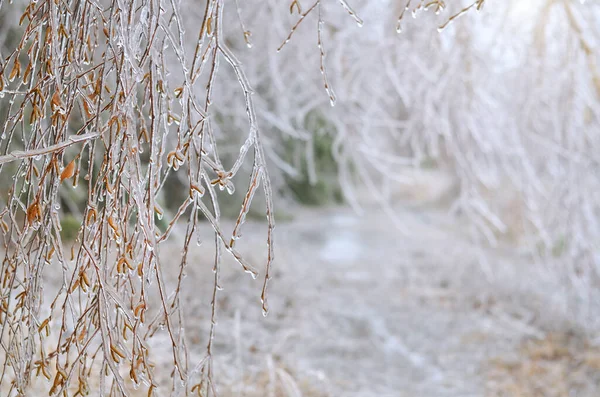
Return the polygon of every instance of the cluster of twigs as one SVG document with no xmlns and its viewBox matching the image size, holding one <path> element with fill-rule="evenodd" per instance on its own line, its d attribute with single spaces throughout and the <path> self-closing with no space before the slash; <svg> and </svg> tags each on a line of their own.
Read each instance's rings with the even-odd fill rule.
<svg viewBox="0 0 600 397">
<path fill-rule="evenodd" d="M 349 202 L 360 210 L 360 195 L 366 190 L 384 205 L 394 198 L 395 186 L 413 184 L 411 168 L 428 163 L 450 174 L 457 186 L 449 197 L 453 212 L 468 219 L 472 236 L 488 245 L 516 244 L 525 257 L 544 268 L 549 278 L 562 278 L 570 303 L 578 302 L 571 312 L 578 322 L 597 330 L 597 296 L 591 293 L 600 276 L 600 258 L 597 246 L 600 239 L 598 162 L 594 153 L 600 149 L 598 54 L 600 8 L 596 2 L 539 0 L 528 2 L 516 0 L 492 3 L 466 0 L 459 2 L 403 1 L 395 2 L 353 1 L 352 13 L 365 23 L 361 29 L 348 22 L 338 2 L 322 2 L 314 7 L 327 22 L 319 32 L 307 22 L 318 20 L 317 11 L 305 16 L 309 8 L 292 6 L 293 18 L 286 19 L 289 10 L 270 7 L 260 11 L 271 23 L 255 28 L 254 35 L 276 38 L 254 48 L 260 50 L 281 46 L 280 37 L 289 37 L 289 25 L 303 21 L 281 52 L 259 59 L 244 58 L 246 72 L 254 82 L 271 78 L 272 84 L 256 96 L 262 127 L 306 142 L 307 158 L 314 157 L 313 135 L 301 123 L 307 116 L 327 103 L 322 77 L 309 72 L 326 64 L 329 84 L 338 93 L 335 107 L 327 110 L 327 119 L 335 127 L 333 153 L 340 166 L 340 184 Z M 314 47 L 320 37 L 327 46 L 326 58 Z M 401 35 L 391 34 L 401 18 Z M 279 95 L 286 90 L 293 90 L 294 96 Z M 281 165 L 284 172 L 294 172 L 285 164 Z M 309 162 L 309 175 L 317 174 Z M 267 154 L 277 149 L 267 145 Z"/>
<path fill-rule="evenodd" d="M 526 198 L 529 220 L 522 222 L 549 248 L 560 239 L 546 230 L 560 230 L 572 256 L 597 264 L 592 248 L 599 228 L 592 215 L 597 213 L 595 180 L 582 170 L 597 170 L 597 163 L 588 156 L 597 143 L 596 135 L 582 132 L 597 124 L 597 98 L 581 90 L 571 95 L 569 113 L 549 115 L 548 111 L 566 96 L 545 91 L 545 82 L 524 81 L 547 99 L 537 106 L 521 98 L 504 101 L 506 87 L 522 88 L 521 74 L 495 87 L 498 91 L 482 91 L 473 85 L 488 69 L 472 44 L 477 38 L 467 33 L 454 35 L 456 47 L 426 33 L 411 32 L 411 40 L 379 39 L 377 31 L 352 45 L 327 7 L 340 6 L 362 27 L 361 10 L 387 11 L 388 3 L 364 2 L 358 12 L 345 1 L 291 2 L 283 11 L 297 19 L 290 26 L 278 11 L 282 4 L 268 4 L 258 12 L 265 21 L 252 32 L 246 28 L 240 6 L 233 7 L 248 48 L 255 31 L 266 31 L 264 45 L 275 50 L 269 40 L 287 37 L 279 47 L 282 52 L 304 20 L 317 12 L 317 37 L 284 61 L 260 50 L 243 68 L 223 31 L 230 25 L 223 0 L 202 1 L 199 20 L 187 24 L 181 3 L 174 0 L 38 1 L 10 4 L 0 0 L 0 12 L 19 13 L 12 28 L 18 39 L 15 48 L 0 53 L 0 94 L 5 105 L 0 138 L 0 175 L 13 175 L 10 184 L 0 188 L 0 223 L 3 241 L 0 286 L 1 351 L 4 356 L 0 384 L 9 386 L 8 395 L 26 395 L 33 376 L 48 377 L 50 395 L 86 395 L 91 377 L 99 373 L 100 394 L 129 395 L 129 387 L 144 385 L 149 395 L 157 395 L 157 374 L 147 340 L 157 332 L 167 333 L 172 349 L 172 393 L 216 394 L 212 373 L 212 346 L 215 329 L 221 258 L 224 251 L 255 278 L 259 272 L 235 249 L 245 218 L 261 185 L 266 196 L 267 254 L 261 295 L 263 310 L 267 314 L 267 289 L 273 257 L 273 197 L 267 157 L 291 173 L 258 125 L 311 142 L 311 134 L 300 125 L 307 113 L 323 104 L 304 75 L 299 77 L 298 68 L 318 43 L 319 93 L 324 87 L 332 105 L 337 101 L 325 66 L 333 64 L 345 100 L 329 116 L 338 131 L 333 152 L 342 166 L 340 178 L 348 198 L 353 201 L 352 180 L 357 176 L 372 193 L 385 190 L 399 169 L 446 150 L 454 160 L 463 190 L 457 203 L 490 240 L 506 226 L 482 196 L 480 185 L 492 189 L 508 178 Z M 205 358 L 194 364 L 189 361 L 179 294 L 191 245 L 204 217 L 214 230 L 215 248 L 211 322 Z M 229 168 L 220 159 L 214 107 L 226 112 L 229 91 L 243 102 L 242 120 L 243 143 Z M 221 228 L 218 194 L 223 191 L 231 192 L 248 157 L 253 157 L 250 179 L 231 236 Z M 62 197 L 68 189 L 83 189 L 87 195 L 76 241 L 65 243 L 61 237 Z M 159 254 L 162 244 L 168 242 L 179 220 L 186 220 L 177 286 L 168 291 Z M 595 82 L 597 73 L 591 45 L 579 23 L 581 14 L 564 1 L 571 28 L 563 46 L 571 48 L 573 35 Z M 173 215 L 157 226 L 168 215 L 159 202 L 166 181 L 174 172 L 186 181 L 187 195 Z M 393 22 L 399 32 L 407 10 L 415 17 L 423 10 L 443 11 L 445 1 L 402 0 Z M 545 208 L 571 211 L 572 217 L 547 216 L 539 203 L 553 188 L 560 192 Z M 453 10 L 440 29 L 472 9 L 481 10 L 485 0 L 476 0 Z M 60 287 L 54 292 L 43 280 L 50 273 L 60 273 Z M 532 156 L 531 145 L 541 141 L 549 151 Z M 267 81 L 256 96 L 249 81 Z M 429 47 L 441 55 L 436 58 L 417 52 Z M 407 61 L 413 73 L 399 73 L 399 67 Z M 480 130 L 499 134 L 492 139 L 482 139 Z M 539 136 L 540 129 L 556 131 L 554 137 Z M 560 125 L 571 125 L 574 132 L 562 135 Z M 586 119 L 569 117 L 585 107 Z M 392 151 L 412 150 L 411 156 L 401 157 Z M 505 111 L 500 117 L 485 117 L 498 109 Z M 539 75 L 535 65 L 524 76 Z M 153 307 L 149 298 L 158 296 L 159 306 Z M 524 110 L 544 117 L 525 116 Z M 326 54 L 323 44 L 332 37 Z M 379 61 L 377 50 L 387 54 Z"/>
<path fill-rule="evenodd" d="M 255 279 L 258 273 L 234 247 L 257 189 L 262 185 L 266 198 L 268 256 L 261 297 L 265 316 L 268 310 L 266 294 L 273 254 L 273 211 L 270 182 L 249 84 L 237 58 L 227 46 L 222 33 L 224 0 L 207 0 L 192 57 L 186 51 L 181 6 L 176 2 L 150 0 L 114 2 L 30 1 L 13 28 L 22 35 L 17 47 L 0 58 L 0 92 L 8 106 L 2 128 L 0 171 L 14 174 L 11 185 L 4 186 L 0 214 L 3 240 L 0 300 L 3 363 L 0 381 L 10 395 L 26 395 L 33 375 L 49 378 L 49 395 L 88 395 L 90 378 L 99 376 L 98 387 L 102 395 L 128 395 L 131 386 L 147 388 L 149 396 L 154 395 L 158 384 L 146 340 L 164 326 L 172 344 L 173 392 L 187 391 L 203 395 L 214 394 L 211 358 L 222 251 L 226 251 Z M 190 244 L 204 216 L 215 231 L 214 283 L 211 324 L 205 359 L 196 364 L 188 361 L 179 294 Z M 248 124 L 247 137 L 234 164 L 228 170 L 219 159 L 211 118 L 212 95 L 219 66 L 223 60 L 232 68 L 244 93 Z M 233 192 L 233 180 L 250 152 L 253 156 L 253 171 L 232 236 L 221 230 L 217 188 Z M 72 243 L 61 240 L 61 196 L 68 188 L 81 188 L 86 185 L 87 198 L 77 239 Z M 167 291 L 159 253 L 161 244 L 168 241 L 179 218 L 187 218 L 177 287 Z M 166 215 L 158 201 L 166 180 L 172 172 L 186 173 L 189 193 L 162 231 L 156 223 Z M 56 292 L 43 282 L 48 272 L 62 272 L 60 287 Z M 178 59 L 180 80 L 174 79 L 165 66 L 167 57 Z M 159 297 L 160 307 L 153 311 L 148 297 Z M 2 10 L 20 5 L 0 4 Z"/>
<path fill-rule="evenodd" d="M 289 7 L 290 14 L 298 13 L 299 17 L 286 38 L 277 50 L 279 52 L 290 40 L 300 25 L 315 9 L 318 15 L 317 34 L 317 42 L 319 50 L 320 60 L 320 71 L 323 77 L 323 83 L 326 91 L 329 97 L 331 106 L 334 106 L 336 102 L 336 97 L 328 79 L 325 63 L 326 54 L 324 49 L 323 38 L 323 27 L 324 23 L 322 7 L 323 0 L 317 0 L 304 12 L 299 0 L 292 0 Z M 419 12 L 426 11 L 433 9 L 436 15 L 443 11 L 446 7 L 444 0 L 407 0 L 402 8 L 397 21 L 396 29 L 397 33 L 402 33 L 402 21 L 406 12 L 411 12 L 413 18 L 416 18 Z M 472 9 L 481 10 L 486 0 L 475 0 L 474 2 L 451 15 L 443 24 L 439 26 L 438 30 L 441 31 L 458 18 Z M 364 21 L 346 0 L 338 0 L 343 8 L 354 20 L 359 27 L 363 27 Z M 244 35 L 246 39 L 246 31 Z"/>
</svg>

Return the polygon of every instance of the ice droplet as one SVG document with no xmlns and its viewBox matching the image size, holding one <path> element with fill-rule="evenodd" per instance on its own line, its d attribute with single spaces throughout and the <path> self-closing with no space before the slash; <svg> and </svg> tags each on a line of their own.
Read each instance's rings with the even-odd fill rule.
<svg viewBox="0 0 600 397">
<path fill-rule="evenodd" d="M 235 187 L 233 183 L 231 181 L 227 181 L 226 186 L 227 192 L 231 195 L 233 195 L 235 191 Z"/>
<path fill-rule="evenodd" d="M 330 100 L 330 104 L 333 108 L 335 106 L 336 102 L 336 98 L 334 94 L 332 93 L 331 93 L 329 98 Z"/>
<path fill-rule="evenodd" d="M 253 279 L 257 279 L 258 275 L 259 274 L 255 271 L 250 269 L 246 269 L 248 270 L 245 270 L 245 272 L 250 274 Z"/>
</svg>

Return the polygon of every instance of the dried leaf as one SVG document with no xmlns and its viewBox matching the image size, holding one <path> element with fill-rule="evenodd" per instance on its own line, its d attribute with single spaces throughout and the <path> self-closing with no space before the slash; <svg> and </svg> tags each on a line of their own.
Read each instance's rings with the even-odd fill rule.
<svg viewBox="0 0 600 397">
<path fill-rule="evenodd" d="M 40 333 L 47 327 L 50 320 L 50 318 L 48 317 L 42 322 L 38 329 L 38 333 Z"/>
<path fill-rule="evenodd" d="M 61 182 L 72 177 L 75 173 L 75 168 L 77 157 L 76 157 L 65 167 L 60 176 L 60 178 Z"/>
<path fill-rule="evenodd" d="M 207 35 L 210 36 L 212 35 L 212 17 L 208 17 L 206 24 L 207 31 Z"/>
<path fill-rule="evenodd" d="M 16 58 L 15 56 L 15 61 L 12 69 L 9 75 L 9 81 L 11 81 L 11 82 L 16 78 L 20 77 L 21 73 L 21 65 L 17 56 Z"/>
<path fill-rule="evenodd" d="M 92 117 L 92 112 L 90 106 L 85 98 L 84 100 L 83 98 L 82 103 L 86 115 L 88 118 Z"/>
<path fill-rule="evenodd" d="M 51 102 L 51 108 L 53 112 L 58 111 L 56 110 L 61 110 L 63 106 L 60 95 L 59 90 L 56 90 L 52 97 Z"/>
<path fill-rule="evenodd" d="M 175 89 L 174 92 L 176 98 L 180 98 L 183 92 L 183 87 L 179 87 Z"/>
<path fill-rule="evenodd" d="M 89 225 L 96 222 L 97 216 L 97 211 L 94 207 L 90 207 L 88 211 L 87 217 L 86 221 L 88 225 Z"/>
<path fill-rule="evenodd" d="M 32 63 L 29 63 L 25 70 L 23 77 L 23 83 L 26 84 L 28 83 L 30 75 L 32 71 Z M 1 87 L 0 90 L 1 92 Z"/>
<path fill-rule="evenodd" d="M 59 35 L 63 36 L 64 37 L 68 37 L 68 34 L 63 24 L 60 24 L 58 31 Z"/>
<path fill-rule="evenodd" d="M 293 14 L 295 7 L 297 10 L 298 14 L 301 14 L 301 8 L 299 2 L 296 0 L 294 0 L 290 5 L 289 11 L 290 9 L 290 14 Z"/>
<path fill-rule="evenodd" d="M 42 215 L 40 207 L 38 202 L 37 200 L 34 202 L 28 207 L 27 212 L 27 220 L 29 224 L 32 224 L 37 221 L 41 220 Z"/>
<path fill-rule="evenodd" d="M 21 26 L 23 23 L 26 17 L 29 18 L 29 14 L 28 7 L 25 12 L 24 12 L 20 18 L 19 22 L 19 26 Z"/>
</svg>

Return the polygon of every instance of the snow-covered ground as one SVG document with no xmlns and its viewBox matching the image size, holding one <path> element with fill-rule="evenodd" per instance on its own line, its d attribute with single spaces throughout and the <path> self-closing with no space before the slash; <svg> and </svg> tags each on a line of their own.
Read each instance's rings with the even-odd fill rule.
<svg viewBox="0 0 600 397">
<path fill-rule="evenodd" d="M 223 267 L 223 291 L 220 298 L 215 357 L 222 395 L 267 396 L 457 396 L 558 396 L 564 390 L 577 391 L 579 396 L 594 396 L 600 385 L 600 354 L 584 334 L 585 324 L 574 324 L 557 302 L 563 302 L 558 287 L 542 277 L 541 269 L 505 249 L 484 249 L 470 242 L 459 222 L 440 209 L 394 207 L 395 222 L 383 211 L 372 208 L 363 217 L 343 208 L 298 211 L 293 221 L 277 225 L 277 258 L 270 292 L 271 312 L 267 318 L 262 317 L 259 299 L 261 282 L 248 277 L 233 263 Z M 210 263 L 198 248 L 196 265 L 189 267 L 183 289 L 187 308 L 186 335 L 204 345 L 207 333 L 211 278 Z M 264 254 L 263 225 L 250 222 L 238 246 L 258 263 Z"/>
<path fill-rule="evenodd" d="M 214 374 L 220 396 L 277 397 L 315 396 L 346 397 L 405 397 L 596 396 L 600 386 L 600 348 L 595 346 L 593 330 L 584 322 L 574 320 L 570 315 L 580 309 L 561 283 L 561 278 L 515 253 L 510 247 L 485 248 L 470 241 L 463 222 L 436 205 L 417 206 L 407 197 L 387 212 L 372 205 L 361 216 L 347 208 L 297 209 L 292 220 L 276 224 L 276 260 L 269 292 L 270 314 L 264 318 L 259 301 L 262 279 L 254 280 L 224 253 L 214 349 Z M 193 244 L 181 291 L 190 369 L 203 359 L 208 338 L 213 275 L 212 268 L 213 236 L 209 225 L 204 223 L 202 245 Z M 164 382 L 154 395 L 170 396 L 170 379 L 173 369 L 169 338 L 166 330 L 160 330 L 149 340 L 159 382 Z M 249 220 L 236 247 L 258 268 L 266 256 L 266 225 Z M 159 252 L 168 289 L 176 283 L 181 246 L 176 232 Z M 38 384 L 46 394 L 51 385 L 41 380 Z M 147 395 L 147 388 L 142 387 L 131 396 Z M 61 276 L 49 274 L 48 282 L 59 281 Z M 224 231 L 230 231 L 233 223 L 223 222 Z M 92 378 L 89 385 L 93 396 L 97 394 Z"/>
</svg>

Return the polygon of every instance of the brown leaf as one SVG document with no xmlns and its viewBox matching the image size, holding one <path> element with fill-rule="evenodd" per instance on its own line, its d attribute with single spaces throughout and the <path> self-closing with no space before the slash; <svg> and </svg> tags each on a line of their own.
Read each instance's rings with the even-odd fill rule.
<svg viewBox="0 0 600 397">
<path fill-rule="evenodd" d="M 298 14 L 301 14 L 301 10 L 299 2 L 296 0 L 294 0 L 290 5 L 290 14 L 293 14 L 294 8 L 296 8 L 298 12 Z"/>
<path fill-rule="evenodd" d="M 86 100 L 84 99 L 83 98 L 82 103 L 83 107 L 87 117 L 89 118 L 92 117 L 92 114 L 90 106 Z"/>
<path fill-rule="evenodd" d="M 75 162 L 77 158 L 74 158 L 64 169 L 61 174 L 60 177 L 61 182 L 72 177 L 75 173 Z"/>
<path fill-rule="evenodd" d="M 47 326 L 50 320 L 50 317 L 49 317 L 45 319 L 38 328 L 38 332 L 41 333 L 43 329 Z"/>
<path fill-rule="evenodd" d="M 18 57 L 16 57 L 15 60 L 14 65 L 9 76 L 9 80 L 12 81 L 16 78 L 20 77 L 21 71 L 21 65 L 18 59 Z"/>
<path fill-rule="evenodd" d="M 95 208 L 94 207 L 90 207 L 88 211 L 87 218 L 87 224 L 89 225 L 96 222 L 97 218 L 97 212 Z"/>
<path fill-rule="evenodd" d="M 61 98 L 59 92 L 59 90 L 56 90 L 52 97 L 51 102 L 51 107 L 53 111 L 55 111 L 62 108 L 62 103 Z"/>
<path fill-rule="evenodd" d="M 23 83 L 26 84 L 28 83 L 30 74 L 31 74 L 32 70 L 32 65 L 30 62 L 25 70 L 23 77 Z M 0 90 L 1 92 L 1 88 Z"/>
<path fill-rule="evenodd" d="M 212 35 L 212 17 L 209 17 L 206 23 L 207 35 L 210 36 Z"/>
<path fill-rule="evenodd" d="M 29 124 L 33 124 L 39 119 L 41 114 L 41 110 L 39 108 L 36 104 L 34 104 L 30 115 Z"/>
<path fill-rule="evenodd" d="M 39 220 L 41 220 L 41 216 L 42 216 L 40 207 L 37 200 L 35 202 L 31 204 L 27 210 L 27 220 L 29 224 L 33 224 L 35 222 Z"/>
<path fill-rule="evenodd" d="M 68 37 L 68 34 L 63 24 L 60 24 L 58 31 L 59 35 L 63 36 L 64 37 Z"/>
<path fill-rule="evenodd" d="M 179 87 L 175 89 L 174 92 L 176 98 L 180 98 L 183 92 L 183 87 Z"/>
<path fill-rule="evenodd" d="M 28 11 L 25 11 L 22 15 L 19 21 L 19 26 L 21 26 L 26 17 L 29 18 Z"/>
</svg>

